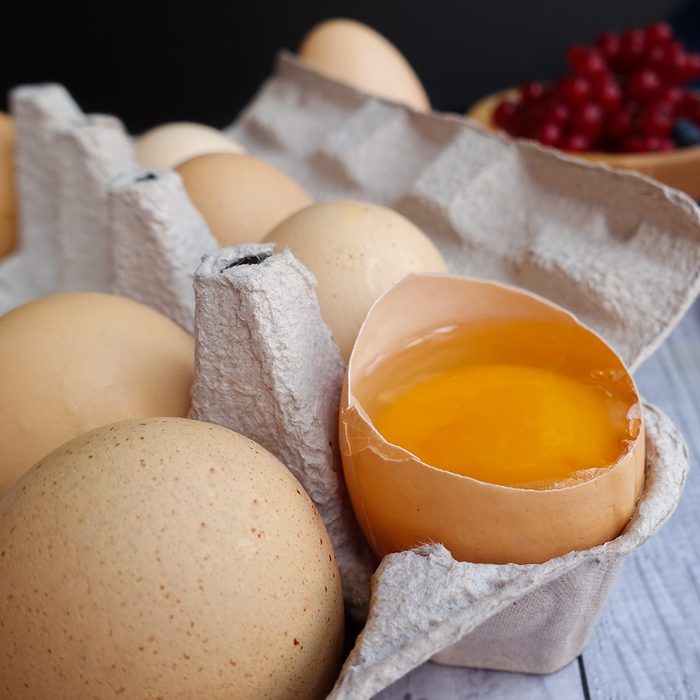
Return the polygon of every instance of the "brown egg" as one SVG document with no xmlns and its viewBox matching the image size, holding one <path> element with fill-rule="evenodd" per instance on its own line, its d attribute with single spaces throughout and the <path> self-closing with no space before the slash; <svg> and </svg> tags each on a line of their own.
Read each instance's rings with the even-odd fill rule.
<svg viewBox="0 0 700 700">
<path fill-rule="evenodd" d="M 0 366 L 2 373 L 0 384 L 0 497 L 40 458 L 65 441 L 103 424 L 132 417 L 149 416 L 186 416 L 190 405 L 189 390 L 193 379 L 194 345 L 192 337 L 177 325 L 151 308 L 129 299 L 106 294 L 81 293 L 49 296 L 19 307 L 0 317 Z"/>
<path fill-rule="evenodd" d="M 105 426 L 61 446 L 26 475 L 0 508 L 0 697 L 9 699 L 172 698 L 187 700 L 319 699 L 325 697 L 337 675 L 343 635 L 343 601 L 337 565 L 325 527 L 306 491 L 277 459 L 255 443 L 227 429 L 197 421 L 158 417 Z"/>
<path fill-rule="evenodd" d="M 207 223 L 211 231 L 222 246 L 260 242 L 275 225 L 291 214 L 311 204 L 313 200 L 295 181 L 278 169 L 261 160 L 249 155 L 221 153 L 200 156 L 186 161 L 176 168 L 182 179 L 188 195 Z"/>
<path fill-rule="evenodd" d="M 418 111 L 430 111 L 429 100 L 419 79 L 403 55 L 381 35 L 369 27 L 353 20 L 343 19 L 332 19 L 317 25 L 303 40 L 299 50 L 300 57 L 323 74 L 370 94 L 407 105 Z"/>
<path fill-rule="evenodd" d="M 191 158 L 209 153 L 231 152 L 242 153 L 244 149 L 225 133 L 205 125 L 187 122 L 175 122 L 158 126 L 142 134 L 136 141 L 136 155 L 139 162 L 146 167 L 173 168 Z"/>
<path fill-rule="evenodd" d="M 0 112 L 0 258 L 15 249 L 17 234 L 17 227 L 14 168 L 15 132 L 13 121 L 8 115 Z"/>
<path fill-rule="evenodd" d="M 430 239 L 408 219 L 388 208 L 364 202 L 341 201 L 317 204 L 289 217 L 273 230 L 266 240 L 277 244 L 280 251 L 286 248 L 317 278 L 317 294 L 322 315 L 331 331 L 344 359 L 348 359 L 360 327 L 370 307 L 392 284 L 410 272 L 447 272 L 447 267 L 440 253 Z"/>
</svg>

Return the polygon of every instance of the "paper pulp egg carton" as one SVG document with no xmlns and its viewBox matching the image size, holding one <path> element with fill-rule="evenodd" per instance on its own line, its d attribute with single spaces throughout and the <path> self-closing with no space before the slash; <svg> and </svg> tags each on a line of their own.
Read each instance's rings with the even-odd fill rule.
<svg viewBox="0 0 700 700">
<path fill-rule="evenodd" d="M 447 664 L 536 673 L 554 672 L 581 652 L 625 557 L 664 524 L 680 498 L 689 463 L 683 440 L 667 415 L 645 402 L 647 467 L 645 490 L 628 528 L 612 542 L 535 565 L 493 565 L 456 562 L 442 545 L 432 543 L 374 561 L 359 533 L 345 490 L 337 446 L 337 413 L 345 365 L 320 314 L 313 276 L 289 253 L 265 244 L 221 249 L 189 201 L 176 172 L 143 170 L 134 160 L 131 140 L 116 118 L 84 115 L 59 85 L 16 88 L 11 101 L 18 128 L 18 174 L 23 244 L 21 250 L 0 263 L 0 311 L 43 293 L 82 289 L 111 290 L 148 303 L 195 333 L 197 352 L 191 417 L 215 422 L 248 435 L 277 455 L 302 482 L 319 509 L 334 542 L 350 613 L 366 622 L 329 698 L 368 698 L 429 658 Z M 690 198 L 645 178 L 579 162 L 533 144 L 513 142 L 455 116 L 417 113 L 328 80 L 282 53 L 276 71 L 228 132 L 250 151 L 289 173 L 319 200 L 364 199 L 392 207 L 418 224 L 439 247 L 453 272 L 516 284 L 561 304 L 604 337 L 633 370 L 654 351 L 700 292 L 700 213 Z"/>
</svg>

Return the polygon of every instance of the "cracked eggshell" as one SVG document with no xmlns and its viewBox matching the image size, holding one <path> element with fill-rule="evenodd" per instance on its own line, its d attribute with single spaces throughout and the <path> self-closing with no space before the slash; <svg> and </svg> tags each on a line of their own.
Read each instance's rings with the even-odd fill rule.
<svg viewBox="0 0 700 700">
<path fill-rule="evenodd" d="M 396 102 L 404 104 L 418 111 L 430 111 L 430 105 L 426 92 L 413 69 L 398 49 L 379 33 L 364 24 L 348 19 L 331 19 L 316 26 L 304 38 L 299 49 L 299 56 L 321 73 L 362 91 Z"/>
<path fill-rule="evenodd" d="M 180 164 L 177 168 L 189 197 L 204 219 L 221 246 L 233 246 L 245 243 L 259 243 L 273 227 L 293 213 L 313 203 L 313 199 L 289 176 L 264 161 L 249 155 L 225 154 L 210 154 L 197 157 Z"/>
<path fill-rule="evenodd" d="M 349 358 L 358 331 L 370 307 L 391 285 L 410 272 L 447 272 L 446 263 L 432 241 L 417 227 L 406 218 L 390 209 L 365 202 L 341 201 L 313 205 L 284 220 L 264 240 L 277 244 L 280 251 L 286 248 L 317 278 L 317 294 L 322 315 L 330 329 L 345 361 Z"/>
<path fill-rule="evenodd" d="M 360 331 L 347 370 L 340 411 L 340 445 L 345 476 L 353 507 L 366 539 L 378 556 L 412 548 L 424 542 L 443 543 L 457 560 L 481 563 L 539 563 L 575 550 L 584 550 L 617 537 L 630 519 L 644 484 L 644 428 L 614 466 L 589 480 L 561 488 L 536 490 L 491 484 L 429 466 L 401 447 L 388 443 L 374 427 L 353 390 L 355 385 L 380 359 L 391 355 L 410 341 L 438 328 L 456 324 L 499 319 L 544 320 L 576 325 L 591 333 L 610 353 L 611 361 L 625 368 L 618 356 L 569 312 L 535 295 L 502 284 L 453 276 L 411 275 L 395 285 L 375 303 Z"/>
<path fill-rule="evenodd" d="M 45 297 L 16 308 L 0 318 L 0 497 L 39 459 L 65 441 L 106 423 L 139 416 L 186 416 L 190 405 L 190 389 L 194 373 L 194 340 L 181 327 L 151 308 L 132 300 L 108 294 L 75 293 Z"/>
<path fill-rule="evenodd" d="M 16 208 L 14 164 L 15 158 L 15 131 L 14 124 L 9 115 L 0 112 L 0 258 L 12 251 L 15 247 L 17 235 L 17 217 Z"/>
<path fill-rule="evenodd" d="M 186 160 L 209 153 L 243 153 L 244 149 L 238 143 L 221 131 L 202 124 L 187 122 L 175 122 L 157 126 L 138 137 L 135 143 L 137 161 L 143 166 L 164 169 L 174 168 Z"/>
<path fill-rule="evenodd" d="M 338 570 L 326 530 L 310 498 L 284 465 L 256 443 L 222 427 L 186 419 L 158 418 L 107 425 L 60 446 L 25 476 L 0 507 L 0 696 L 15 699 L 99 697 L 209 699 L 312 699 L 325 697 L 337 675 L 343 638 L 343 604 Z"/>
</svg>

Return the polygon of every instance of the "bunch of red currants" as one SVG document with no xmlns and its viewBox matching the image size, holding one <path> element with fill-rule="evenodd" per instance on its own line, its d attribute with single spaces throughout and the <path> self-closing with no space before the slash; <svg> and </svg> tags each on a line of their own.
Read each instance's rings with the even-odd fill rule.
<svg viewBox="0 0 700 700">
<path fill-rule="evenodd" d="M 530 81 L 521 86 L 518 100 L 502 100 L 492 116 L 495 124 L 513 136 L 536 139 L 542 144 L 574 152 L 595 151 L 637 153 L 668 151 L 700 141 L 700 98 L 682 85 L 700 78 L 700 54 L 687 52 L 682 44 L 674 39 L 672 28 L 664 22 L 656 22 L 643 29 L 631 29 L 621 34 L 607 33 L 599 35 L 595 46 L 574 45 L 566 52 L 570 73 L 551 85 Z"/>
</svg>

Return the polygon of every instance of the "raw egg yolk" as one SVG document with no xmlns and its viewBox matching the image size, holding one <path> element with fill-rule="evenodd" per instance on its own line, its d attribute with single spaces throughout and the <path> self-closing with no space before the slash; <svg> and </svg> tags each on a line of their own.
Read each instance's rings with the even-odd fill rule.
<svg viewBox="0 0 700 700">
<path fill-rule="evenodd" d="M 460 343 L 470 342 L 463 328 L 426 344 L 424 351 L 433 357 L 453 358 L 447 366 L 439 369 L 419 357 L 420 343 L 411 347 L 412 366 L 417 369 L 411 380 L 402 381 L 399 386 L 386 386 L 375 394 L 368 411 L 377 430 L 390 442 L 404 448 L 429 465 L 486 482 L 507 486 L 541 488 L 565 485 L 567 479 L 589 478 L 599 469 L 613 466 L 639 431 L 632 407 L 636 403 L 633 388 L 615 368 L 596 366 L 594 357 L 588 369 L 575 352 L 584 351 L 565 330 L 548 329 L 550 343 L 548 352 L 531 352 L 535 344 L 527 342 L 528 328 L 519 323 L 518 331 L 511 339 L 511 347 L 499 348 L 497 340 L 508 340 L 507 328 L 490 329 L 497 337 L 489 339 L 488 330 L 475 335 L 469 349 L 458 361 Z M 525 342 L 520 354 L 517 347 L 524 334 Z M 533 342 L 537 330 L 533 328 L 529 339 Z M 513 361 L 520 356 L 525 362 Z"/>
</svg>

